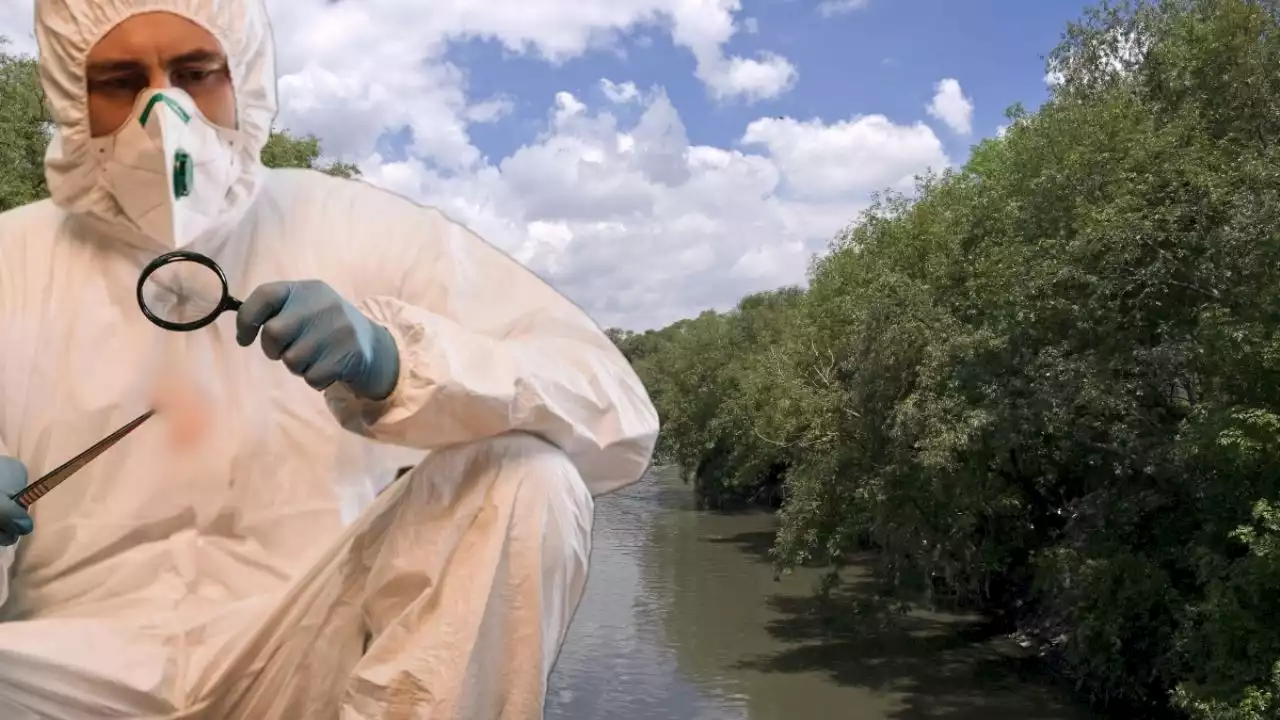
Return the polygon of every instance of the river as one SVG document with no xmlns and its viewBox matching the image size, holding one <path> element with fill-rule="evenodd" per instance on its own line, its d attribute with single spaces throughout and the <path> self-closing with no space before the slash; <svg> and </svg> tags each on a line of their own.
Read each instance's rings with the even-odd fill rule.
<svg viewBox="0 0 1280 720">
<path fill-rule="evenodd" d="M 1006 639 L 982 637 L 975 617 L 915 611 L 886 627 L 882 622 L 834 622 L 855 613 L 824 611 L 812 597 L 817 570 L 805 570 L 775 582 L 767 553 L 777 519 L 765 511 L 723 515 L 695 510 L 691 491 L 669 470 L 657 470 L 635 485 L 597 501 L 591 571 L 586 590 L 550 682 L 546 707 L 548 720 L 1076 720 L 1090 717 L 1041 680 Z"/>
</svg>

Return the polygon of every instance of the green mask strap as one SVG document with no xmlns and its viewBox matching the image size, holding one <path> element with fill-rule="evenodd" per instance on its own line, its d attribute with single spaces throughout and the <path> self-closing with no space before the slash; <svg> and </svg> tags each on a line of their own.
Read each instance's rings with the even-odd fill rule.
<svg viewBox="0 0 1280 720">
<path fill-rule="evenodd" d="M 151 97 L 140 116 L 140 124 L 145 127 L 156 105 L 161 102 L 165 103 L 182 121 L 185 124 L 189 124 L 191 120 L 190 114 L 179 104 L 171 98 L 161 93 L 157 93 Z"/>
<path fill-rule="evenodd" d="M 194 163 L 189 153 L 180 149 L 175 154 L 173 172 L 173 186 L 175 198 L 179 200 L 192 194 L 194 183 Z M 184 124 L 189 124 L 191 120 L 190 114 L 178 103 L 163 93 L 157 93 L 151 97 L 140 116 L 140 124 L 145 128 L 156 105 L 162 102 L 179 117 Z"/>
</svg>

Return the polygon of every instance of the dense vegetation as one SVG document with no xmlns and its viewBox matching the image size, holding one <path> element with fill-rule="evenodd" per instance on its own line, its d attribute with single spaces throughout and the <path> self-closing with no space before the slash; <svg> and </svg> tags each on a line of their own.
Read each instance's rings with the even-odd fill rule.
<svg viewBox="0 0 1280 720">
<path fill-rule="evenodd" d="M 898 598 L 962 602 L 1000 616 L 1042 647 L 1094 701 L 1131 715 L 1182 713 L 1200 720 L 1276 720 L 1280 713 L 1280 598 L 1280 137 L 1280 0 L 1137 0 L 1099 9 L 1069 29 L 1049 60 L 1064 80 L 1035 114 L 1013 109 L 1007 135 L 978 144 L 964 168 L 923 179 L 911 197 L 884 195 L 814 263 L 807 286 L 751 296 L 730 313 L 707 313 L 653 332 L 611 332 L 648 384 L 663 417 L 662 458 L 686 468 L 700 497 L 713 507 L 756 500 L 782 506 L 776 553 L 780 568 L 808 562 L 839 564 L 857 550 L 876 548 L 880 574 Z M 0 211 L 45 196 L 41 163 L 49 130 L 32 60 L 5 55 L 0 47 Z M 314 168 L 321 154 L 317 141 L 278 133 L 264 154 L 269 164 Z M 351 166 L 332 165 L 326 171 L 349 176 Z"/>
<path fill-rule="evenodd" d="M 1204 720 L 1280 719 L 1280 201 L 1280 0 L 1153 0 L 1100 8 L 1069 29 L 1049 60 L 1064 80 L 1035 114 L 1013 109 L 1008 133 L 977 145 L 964 168 L 921 180 L 913 197 L 883 196 L 813 264 L 808 286 L 747 297 L 731 313 L 710 313 L 645 333 L 610 332 L 648 383 L 663 418 L 662 459 L 685 467 L 702 498 L 714 505 L 768 498 L 782 504 L 776 555 L 782 568 L 809 561 L 838 564 L 857 550 L 876 548 L 880 573 L 900 598 L 955 600 L 996 613 L 1037 642 L 1090 698 L 1127 716 L 1185 714 Z"/>
</svg>

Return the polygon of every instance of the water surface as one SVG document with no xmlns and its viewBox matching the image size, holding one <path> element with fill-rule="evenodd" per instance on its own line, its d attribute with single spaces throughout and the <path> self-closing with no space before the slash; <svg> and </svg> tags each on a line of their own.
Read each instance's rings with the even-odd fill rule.
<svg viewBox="0 0 1280 720">
<path fill-rule="evenodd" d="M 975 617 L 916 612 L 888 625 L 813 600 L 816 571 L 798 572 L 775 583 L 767 554 L 777 520 L 761 512 L 725 515 L 695 511 L 691 491 L 670 471 L 658 470 L 638 484 L 597 501 L 592 567 L 587 587 L 550 684 L 547 705 L 548 720 L 926 720 L 1076 720 L 1088 717 L 1030 671 L 1007 640 L 983 634 Z"/>
</svg>

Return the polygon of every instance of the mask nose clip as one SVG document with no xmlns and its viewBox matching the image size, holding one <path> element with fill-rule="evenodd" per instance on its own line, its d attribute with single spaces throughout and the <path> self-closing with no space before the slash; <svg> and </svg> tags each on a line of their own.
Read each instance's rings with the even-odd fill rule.
<svg viewBox="0 0 1280 720">
<path fill-rule="evenodd" d="M 180 149 L 174 154 L 173 183 L 175 199 L 181 199 L 190 195 L 193 189 L 194 179 L 194 167 L 191 156 L 187 151 Z"/>
</svg>

